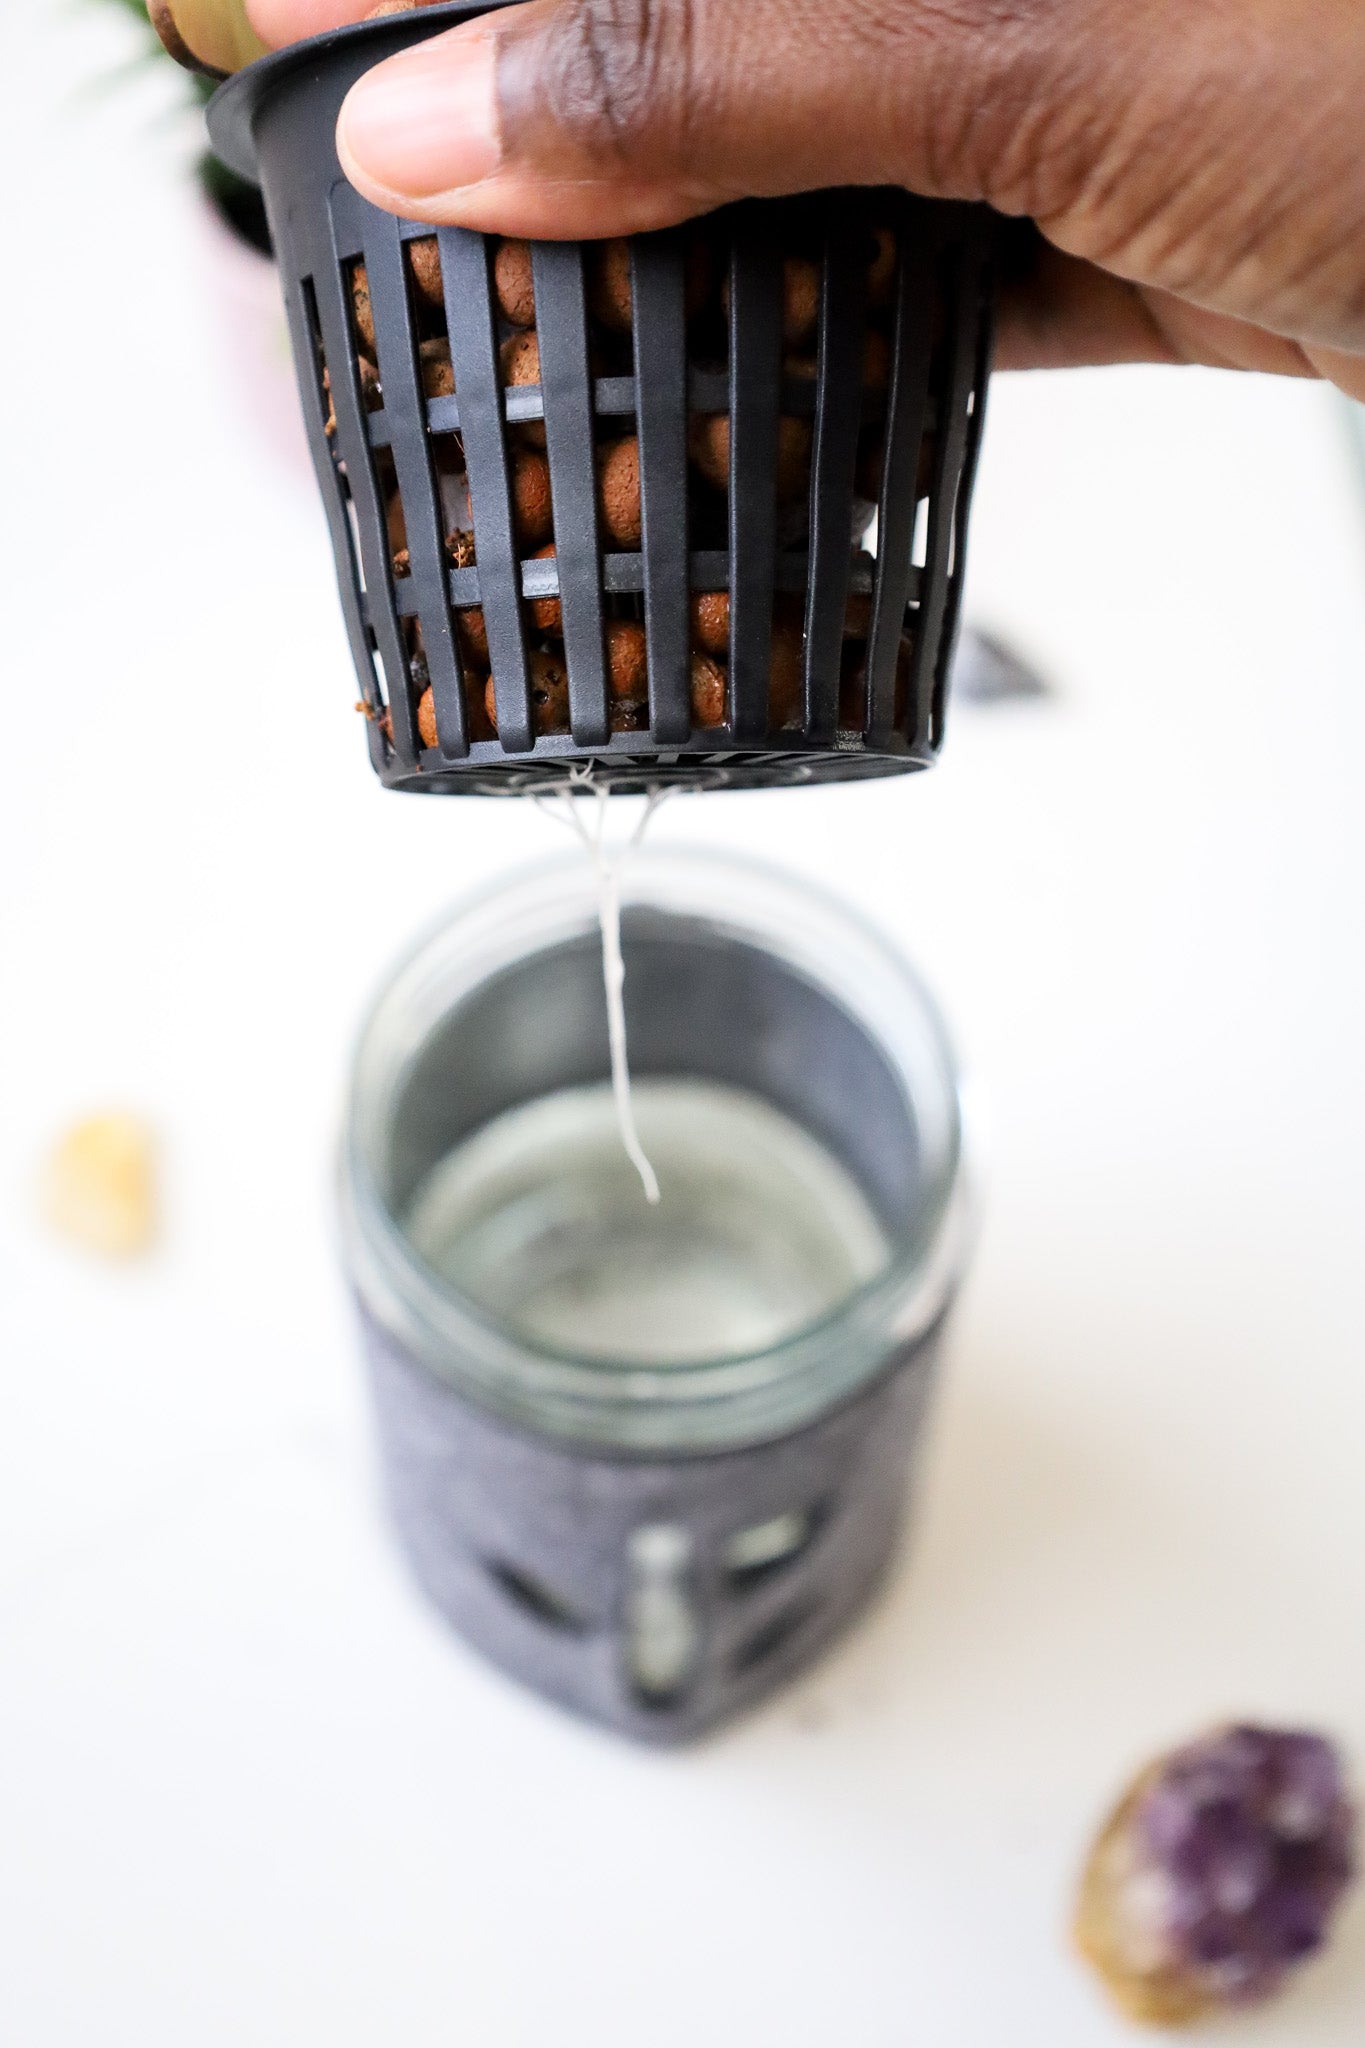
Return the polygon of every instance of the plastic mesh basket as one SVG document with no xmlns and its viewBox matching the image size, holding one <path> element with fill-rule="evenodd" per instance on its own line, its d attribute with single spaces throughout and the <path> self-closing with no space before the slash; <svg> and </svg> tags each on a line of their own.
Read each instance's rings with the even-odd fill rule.
<svg viewBox="0 0 1365 2048">
<path fill-rule="evenodd" d="M 375 769 L 389 786 L 447 793 L 515 793 L 562 782 L 585 764 L 612 789 L 787 783 L 888 773 L 926 764 L 940 746 L 989 366 L 993 218 L 985 210 L 875 189 L 741 204 L 681 229 L 610 243 L 520 243 L 397 220 L 364 202 L 342 176 L 333 144 L 336 115 L 349 85 L 377 59 L 483 7 L 454 5 L 347 28 L 257 62 L 220 89 L 209 115 L 214 147 L 232 167 L 261 179 L 283 282 L 309 437 L 328 517 Z"/>
</svg>

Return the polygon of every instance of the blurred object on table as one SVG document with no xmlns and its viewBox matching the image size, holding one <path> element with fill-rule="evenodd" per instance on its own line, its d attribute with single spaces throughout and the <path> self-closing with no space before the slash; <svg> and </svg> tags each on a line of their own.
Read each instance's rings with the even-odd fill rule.
<svg viewBox="0 0 1365 2048">
<path fill-rule="evenodd" d="M 86 1118 L 65 1133 L 48 1163 L 43 1183 L 43 1208 L 53 1231 L 80 1248 L 116 1258 L 132 1257 L 149 1250 L 156 1236 L 157 1218 L 155 1140 L 145 1122 L 125 1112 L 107 1112 Z"/>
<path fill-rule="evenodd" d="M 955 658 L 951 688 L 954 702 L 988 706 L 1021 699 L 1045 699 L 1052 695 L 1051 685 L 1010 646 L 992 634 L 969 626 L 963 630 Z"/>
<path fill-rule="evenodd" d="M 1258 2005 L 1278 1994 L 1304 1962 L 1323 1947 L 1356 1868 L 1356 1819 L 1339 1750 L 1319 1733 L 1244 1725 L 1223 1726 L 1153 1762 L 1129 1787 L 1095 1842 L 1082 1881 L 1075 1928 L 1077 1944 L 1123 2012 L 1141 2022 L 1167 2028 Z"/>
</svg>

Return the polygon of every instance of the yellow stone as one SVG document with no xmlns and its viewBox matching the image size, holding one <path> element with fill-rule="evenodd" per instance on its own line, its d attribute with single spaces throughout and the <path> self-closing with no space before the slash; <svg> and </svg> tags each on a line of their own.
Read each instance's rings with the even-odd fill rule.
<svg viewBox="0 0 1365 2048">
<path fill-rule="evenodd" d="M 1160 1761 L 1145 1768 L 1106 1820 L 1092 1848 L 1081 1881 L 1073 1925 L 1074 1944 L 1100 1978 L 1117 2008 L 1128 2018 L 1140 2024 L 1171 2029 L 1190 2026 L 1208 2017 L 1217 2004 L 1204 1989 L 1192 1986 L 1173 1968 L 1134 1951 L 1132 1931 L 1123 1914 L 1123 1895 L 1130 1875 L 1133 1813 L 1162 1768 Z"/>
<path fill-rule="evenodd" d="M 93 1116 L 77 1124 L 62 1138 L 50 1161 L 45 1182 L 45 1209 L 49 1222 L 59 1234 L 83 1248 L 114 1257 L 131 1257 L 146 1251 L 155 1238 L 157 1218 L 155 1141 L 148 1127 L 132 1115 L 117 1112 Z"/>
<path fill-rule="evenodd" d="M 234 72 L 265 52 L 266 47 L 255 34 L 247 19 L 245 0 L 149 0 L 148 13 L 164 44 L 180 61 L 197 60 L 203 66 L 225 73 Z"/>
</svg>

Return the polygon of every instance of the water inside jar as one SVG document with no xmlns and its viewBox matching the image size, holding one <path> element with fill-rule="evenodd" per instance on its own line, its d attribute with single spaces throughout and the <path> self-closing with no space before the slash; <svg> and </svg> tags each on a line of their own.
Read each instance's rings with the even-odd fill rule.
<svg viewBox="0 0 1365 2048">
<path fill-rule="evenodd" d="M 442 1279 L 523 1339 L 558 1352 L 629 1364 L 689 1364 L 770 1348 L 830 1313 L 884 1268 L 891 1249 L 883 1227 L 849 1171 L 801 1126 L 755 1095 L 698 1079 L 641 1077 L 632 1090 L 641 1141 L 657 1169 L 662 1197 L 657 1207 L 642 1203 L 639 1177 L 622 1148 L 612 1088 L 607 1083 L 558 1091 L 500 1115 L 437 1162 L 417 1188 L 402 1224 L 415 1250 Z"/>
</svg>

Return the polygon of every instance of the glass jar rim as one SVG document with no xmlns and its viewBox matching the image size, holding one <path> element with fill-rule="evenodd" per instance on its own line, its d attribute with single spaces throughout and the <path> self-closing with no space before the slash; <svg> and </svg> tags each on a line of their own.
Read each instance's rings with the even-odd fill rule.
<svg viewBox="0 0 1365 2048">
<path fill-rule="evenodd" d="M 970 1095 L 938 1004 L 896 946 L 840 898 L 764 862 L 663 843 L 638 849 L 620 874 L 622 915 L 638 910 L 707 925 L 738 942 L 765 951 L 842 1007 L 873 1042 L 899 1081 L 933 1155 L 930 1192 L 918 1228 L 892 1240 L 887 1264 L 829 1311 L 764 1349 L 681 1363 L 630 1365 L 543 1345 L 501 1323 L 426 1265 L 409 1241 L 383 1190 L 380 1166 L 388 1113 L 420 1049 L 449 1011 L 500 972 L 597 932 L 598 880 L 587 859 L 522 868 L 454 905 L 399 959 L 362 1022 L 352 1065 L 342 1152 L 342 1217 L 353 1280 L 368 1311 L 439 1376 L 486 1407 L 557 1433 L 636 1449 L 728 1447 L 795 1426 L 850 1397 L 938 1321 L 956 1289 L 975 1233 L 975 1172 Z"/>
</svg>

